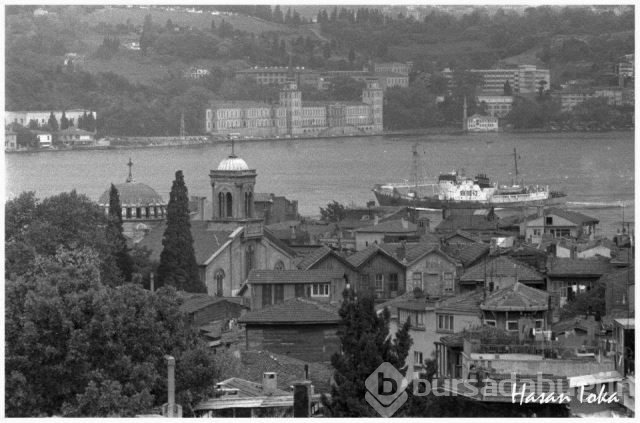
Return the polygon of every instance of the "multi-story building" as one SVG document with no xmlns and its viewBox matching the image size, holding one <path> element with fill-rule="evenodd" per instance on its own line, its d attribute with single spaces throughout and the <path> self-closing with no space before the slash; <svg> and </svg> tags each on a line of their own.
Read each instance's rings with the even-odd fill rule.
<svg viewBox="0 0 640 423">
<path fill-rule="evenodd" d="M 258 84 L 265 85 L 269 85 L 274 84 L 281 85 L 294 82 L 299 85 L 305 85 L 316 86 L 320 75 L 318 72 L 302 67 L 291 68 L 287 67 L 255 67 L 235 72 L 236 79 L 254 79 Z"/>
<path fill-rule="evenodd" d="M 72 110 L 46 111 L 5 111 L 5 127 L 12 123 L 17 123 L 23 126 L 28 126 L 30 121 L 35 121 L 38 125 L 43 126 L 47 124 L 51 113 L 53 113 L 59 123 L 64 112 L 66 117 L 73 126 L 76 126 L 78 119 L 86 113 L 87 115 L 92 114 L 94 118 L 98 118 L 96 112 L 85 109 L 70 109 Z"/>
<path fill-rule="evenodd" d="M 401 63 L 403 62 L 389 62 L 385 63 L 374 63 L 372 67 L 373 73 L 396 73 L 406 75 L 408 75 L 411 70 L 413 63 L 411 62 Z"/>
<path fill-rule="evenodd" d="M 275 105 L 257 102 L 214 102 L 206 111 L 205 131 L 214 134 L 256 137 L 275 136 L 311 136 L 329 132 L 356 133 L 377 133 L 383 130 L 383 94 L 377 81 L 371 79 L 362 93 L 362 102 L 326 102 L 302 103 L 301 93 L 295 83 L 289 83 L 280 91 L 279 103 Z"/>
<path fill-rule="evenodd" d="M 481 95 L 477 97 L 478 103 L 484 103 L 486 106 L 486 111 L 488 115 L 492 117 L 503 118 L 513 109 L 514 96 L 490 95 Z"/>
<path fill-rule="evenodd" d="M 12 151 L 17 149 L 17 133 L 10 130 L 5 130 L 5 151 Z"/>
<path fill-rule="evenodd" d="M 545 81 L 544 86 L 547 90 L 551 83 L 550 73 L 548 69 L 539 69 L 534 65 L 521 65 L 516 68 L 490 69 L 480 70 L 471 68 L 470 72 L 481 76 L 483 81 L 481 89 L 482 93 L 487 94 L 500 94 L 504 93 L 504 85 L 508 81 L 514 94 L 521 94 L 534 93 L 538 91 L 540 81 Z M 448 79 L 449 87 L 453 88 L 454 81 L 453 76 L 454 72 L 447 67 L 442 73 L 444 77 Z"/>
<path fill-rule="evenodd" d="M 560 92 L 556 95 L 560 100 L 562 111 L 570 111 L 577 105 L 592 98 L 605 98 L 608 105 L 613 106 L 634 105 L 634 95 L 633 88 L 605 87 L 594 87 L 596 88 L 574 89 Z"/>
<path fill-rule="evenodd" d="M 483 116 L 478 114 L 474 114 L 466 120 L 466 127 L 468 131 L 473 132 L 494 132 L 499 130 L 498 121 L 498 117 L 487 116 Z"/>
</svg>

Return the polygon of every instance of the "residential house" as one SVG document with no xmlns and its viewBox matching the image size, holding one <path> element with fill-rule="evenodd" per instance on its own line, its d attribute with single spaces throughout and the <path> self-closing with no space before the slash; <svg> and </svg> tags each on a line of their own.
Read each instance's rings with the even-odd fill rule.
<svg viewBox="0 0 640 423">
<path fill-rule="evenodd" d="M 274 304 L 280 304 L 294 298 L 308 298 L 319 302 L 336 303 L 342 301 L 342 293 L 346 286 L 345 274 L 341 269 L 331 270 L 320 269 L 312 270 L 299 270 L 252 270 L 246 284 L 248 288 L 241 290 L 240 295 L 249 295 L 252 310 L 258 310 Z"/>
<path fill-rule="evenodd" d="M 380 244 L 384 242 L 394 242 L 412 240 L 417 241 L 421 235 L 416 224 L 402 218 L 398 220 L 391 220 L 377 224 L 377 218 L 373 225 L 359 228 L 354 231 L 355 235 L 356 249 L 358 251 L 363 250 L 369 246 L 375 244 Z"/>
<path fill-rule="evenodd" d="M 549 280 L 548 285 L 548 291 L 553 296 L 554 308 L 560 308 L 573 299 L 577 295 L 588 291 L 592 289 L 600 278 L 611 271 L 612 267 L 607 259 L 602 258 L 582 259 L 560 258 L 551 258 L 548 264 L 547 276 Z"/>
<path fill-rule="evenodd" d="M 517 282 L 490 293 L 480 306 L 483 313 L 483 324 L 510 332 L 522 333 L 527 326 L 531 329 L 543 330 L 547 328 L 547 316 L 549 309 L 549 293 Z M 529 336 L 530 332 L 524 335 Z"/>
<path fill-rule="evenodd" d="M 17 149 L 17 133 L 13 131 L 9 130 L 5 130 L 5 151 L 13 151 Z"/>
<path fill-rule="evenodd" d="M 546 279 L 542 274 L 533 268 L 506 255 L 500 255 L 487 257 L 469 268 L 464 273 L 460 278 L 460 292 L 464 292 L 482 287 L 492 292 L 520 283 L 536 287 L 540 289 L 545 289 L 546 285 Z"/>
<path fill-rule="evenodd" d="M 556 208 L 544 210 L 543 215 L 536 215 L 528 217 L 521 225 L 521 230 L 520 235 L 524 237 L 529 243 L 537 244 L 541 242 L 543 234 L 548 234 L 555 238 L 560 238 L 567 237 L 574 238 L 589 237 L 595 234 L 596 226 L 599 222 L 599 220 L 580 213 Z"/>
<path fill-rule="evenodd" d="M 633 268 L 616 271 L 606 274 L 600 278 L 599 282 L 605 286 L 605 308 L 607 317 L 628 317 L 635 314 L 635 270 Z"/>
<path fill-rule="evenodd" d="M 466 123 L 466 129 L 470 132 L 497 132 L 499 129 L 499 120 L 497 117 L 489 116 L 484 116 L 479 114 L 475 114 L 467 118 Z"/>
<path fill-rule="evenodd" d="M 369 293 L 381 300 L 393 298 L 403 294 L 406 290 L 406 266 L 392 255 L 387 252 L 376 243 L 347 257 L 347 261 L 356 269 L 359 275 L 358 280 L 354 285 L 356 292 L 363 293 Z"/>
<path fill-rule="evenodd" d="M 604 328 L 601 319 L 596 320 L 596 316 L 591 315 L 589 316 L 581 316 L 568 318 L 553 324 L 551 327 L 552 334 L 558 345 L 563 348 L 572 348 L 577 352 L 595 351 L 599 347 L 603 340 Z"/>
<path fill-rule="evenodd" d="M 480 241 L 489 243 L 492 238 L 498 236 L 510 236 L 515 234 L 501 229 L 499 225 L 499 218 L 492 209 L 490 210 L 466 210 L 462 209 L 454 212 L 448 212 L 444 213 L 445 217 L 435 228 L 435 233 L 441 235 L 451 235 L 457 233 L 463 233 L 475 238 L 474 242 Z"/>
<path fill-rule="evenodd" d="M 63 130 L 57 132 L 58 141 L 62 144 L 68 146 L 87 145 L 91 145 L 95 143 L 95 133 L 87 131 L 71 126 Z"/>
<path fill-rule="evenodd" d="M 52 134 L 50 132 L 35 130 L 30 131 L 35 135 L 38 141 L 38 144 L 40 148 L 51 148 L 53 144 Z"/>
<path fill-rule="evenodd" d="M 272 193 L 254 193 L 254 200 L 256 216 L 264 219 L 266 225 L 287 221 L 298 220 L 300 217 L 298 213 L 298 201 L 294 200 L 289 200 L 283 196 L 277 196 Z"/>
<path fill-rule="evenodd" d="M 459 249 L 473 244 L 477 244 L 482 243 L 480 239 L 477 235 L 458 229 L 453 233 L 449 233 L 441 238 L 445 248 Z"/>
<path fill-rule="evenodd" d="M 606 239 L 602 239 L 585 242 L 577 242 L 567 239 L 560 239 L 555 245 L 556 257 L 569 258 L 592 258 L 598 256 L 612 258 L 612 251 L 615 247 L 613 243 Z"/>
<path fill-rule="evenodd" d="M 547 257 L 547 253 L 546 251 L 525 243 L 521 243 L 508 250 L 506 254 L 514 259 L 531 267 L 542 273 L 546 272 Z"/>
<path fill-rule="evenodd" d="M 327 303 L 322 303 L 303 298 L 294 298 L 272 306 L 250 311 L 239 319 L 239 323 L 244 324 L 246 329 L 246 350 L 263 350 L 286 355 L 303 360 L 315 362 L 327 362 L 335 352 L 340 351 L 340 343 L 338 332 L 341 321 L 337 308 Z"/>
<path fill-rule="evenodd" d="M 240 317 L 249 307 L 245 305 L 243 299 L 238 297 L 215 297 L 204 294 L 181 292 L 179 294 L 183 300 L 179 310 L 185 315 L 185 321 L 189 327 L 197 328 L 213 322 L 224 322 L 228 328 L 229 322 Z"/>
<path fill-rule="evenodd" d="M 309 253 L 296 263 L 299 270 L 317 270 L 340 271 L 342 272 L 346 286 L 350 286 L 358 281 L 358 272 L 347 259 L 330 248 L 325 246 L 320 246 L 320 247 Z M 336 293 L 341 295 L 341 292 Z"/>
<path fill-rule="evenodd" d="M 381 244 L 380 247 L 406 265 L 405 279 L 407 283 L 407 290 L 412 290 L 418 288 L 430 297 L 442 297 L 454 295 L 456 291 L 456 283 L 462 272 L 462 263 L 439 248 L 430 243 L 421 243 L 412 245 L 407 243 L 398 243 L 394 244 Z"/>
<path fill-rule="evenodd" d="M 211 74 L 209 70 L 205 68 L 201 68 L 194 66 L 192 66 L 184 71 L 183 73 L 183 77 L 187 79 L 190 79 L 195 80 L 203 78 Z"/>
</svg>

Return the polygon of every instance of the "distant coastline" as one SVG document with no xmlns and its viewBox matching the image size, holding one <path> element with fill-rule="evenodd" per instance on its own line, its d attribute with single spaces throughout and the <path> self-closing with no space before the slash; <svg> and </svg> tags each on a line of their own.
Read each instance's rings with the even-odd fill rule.
<svg viewBox="0 0 640 423">
<path fill-rule="evenodd" d="M 76 147 L 33 149 L 25 149 L 4 151 L 8 154 L 76 151 L 101 150 L 136 149 L 182 147 L 228 143 L 231 139 L 204 135 L 185 139 L 166 137 L 116 137 L 115 144 L 109 145 L 82 146 Z M 399 137 L 427 135 L 467 135 L 485 134 L 481 132 L 466 132 L 458 128 L 450 127 L 435 127 L 410 130 L 385 131 L 378 134 L 362 134 L 327 136 L 284 137 L 244 138 L 233 139 L 235 142 L 239 142 L 292 141 L 345 138 L 359 138 L 376 136 L 391 137 Z M 605 130 L 569 130 L 542 128 L 533 128 L 529 129 L 505 129 L 498 132 L 501 133 L 525 134 L 532 133 L 596 133 L 619 132 L 633 132 L 635 128 L 620 128 Z"/>
</svg>

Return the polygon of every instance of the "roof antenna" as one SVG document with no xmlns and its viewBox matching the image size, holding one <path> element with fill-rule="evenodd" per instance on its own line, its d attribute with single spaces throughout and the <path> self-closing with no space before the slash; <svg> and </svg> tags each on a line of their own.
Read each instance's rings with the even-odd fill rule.
<svg viewBox="0 0 640 423">
<path fill-rule="evenodd" d="M 131 160 L 131 158 L 129 158 L 129 163 L 128 161 L 127 165 L 129 168 L 129 174 L 126 180 L 127 184 L 128 183 L 134 182 L 132 175 L 132 169 L 133 163 Z"/>
</svg>

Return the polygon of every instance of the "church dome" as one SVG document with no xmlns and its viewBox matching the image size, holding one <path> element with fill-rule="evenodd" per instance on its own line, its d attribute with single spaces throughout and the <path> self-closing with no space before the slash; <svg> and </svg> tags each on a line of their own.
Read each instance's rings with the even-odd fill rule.
<svg viewBox="0 0 640 423">
<path fill-rule="evenodd" d="M 241 158 L 234 155 L 231 155 L 222 161 L 221 161 L 217 169 L 217 170 L 228 171 L 236 171 L 249 170 L 247 163 Z"/>
<path fill-rule="evenodd" d="M 120 202 L 123 207 L 130 206 L 148 206 L 165 205 L 167 204 L 159 194 L 154 189 L 143 183 L 130 182 L 126 182 L 121 184 L 116 184 L 115 186 L 118 191 Z M 110 189 L 107 189 L 101 196 L 98 202 L 100 205 L 109 206 Z"/>
</svg>

